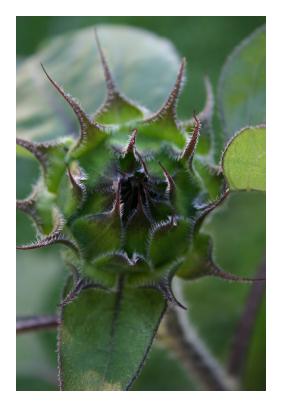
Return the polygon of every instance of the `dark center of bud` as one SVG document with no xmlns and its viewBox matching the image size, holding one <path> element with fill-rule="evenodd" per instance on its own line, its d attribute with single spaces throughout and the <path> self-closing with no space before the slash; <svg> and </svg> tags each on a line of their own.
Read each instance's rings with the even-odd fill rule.
<svg viewBox="0 0 282 407">
<path fill-rule="evenodd" d="M 149 205 L 148 198 L 148 188 L 147 190 L 148 182 L 148 177 L 142 168 L 137 170 L 132 174 L 127 174 L 122 177 L 120 181 L 120 186 L 121 202 L 123 205 L 122 219 L 123 223 L 127 223 L 128 219 L 136 212 L 144 207 Z"/>
</svg>

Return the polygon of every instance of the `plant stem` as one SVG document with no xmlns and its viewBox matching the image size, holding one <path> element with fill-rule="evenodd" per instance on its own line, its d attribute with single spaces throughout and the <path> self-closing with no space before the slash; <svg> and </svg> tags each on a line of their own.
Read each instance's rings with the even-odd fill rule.
<svg viewBox="0 0 282 407">
<path fill-rule="evenodd" d="M 240 376 L 244 367 L 245 362 L 249 344 L 250 340 L 253 330 L 258 311 L 265 291 L 265 286 L 264 282 L 255 282 L 251 288 L 249 295 L 246 302 L 244 311 L 238 325 L 236 334 L 234 339 L 232 351 L 229 362 L 229 373 L 235 376 Z M 266 270 L 266 264 L 264 260 L 259 269 L 256 275 L 256 278 L 265 278 Z"/>
<path fill-rule="evenodd" d="M 59 320 L 58 316 L 54 315 L 49 316 L 47 315 L 43 315 L 41 316 L 37 316 L 23 317 L 17 318 L 16 329 L 17 334 L 25 333 L 25 332 L 41 330 L 46 329 L 51 329 L 56 328 L 59 324 Z"/>
<path fill-rule="evenodd" d="M 160 341 L 169 349 L 174 353 L 188 373 L 201 388 L 201 390 L 237 390 L 237 386 L 235 381 L 224 369 L 211 354 L 198 336 L 187 316 L 187 312 L 176 307 L 169 307 L 164 320 L 163 327 L 163 333 L 161 330 L 159 337 Z"/>
</svg>

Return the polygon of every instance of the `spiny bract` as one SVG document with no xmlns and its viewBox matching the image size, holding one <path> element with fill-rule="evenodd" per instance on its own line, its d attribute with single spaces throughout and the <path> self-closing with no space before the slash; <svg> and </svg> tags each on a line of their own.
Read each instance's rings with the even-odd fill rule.
<svg viewBox="0 0 282 407">
<path fill-rule="evenodd" d="M 211 274 L 232 279 L 239 279 L 219 270 L 211 259 L 211 239 L 198 231 L 204 217 L 224 199 L 228 192 L 224 187 L 221 176 L 211 165 L 212 138 L 208 130 L 213 108 L 213 101 L 210 83 L 206 79 L 207 101 L 205 109 L 191 120 L 180 122 L 176 116 L 176 108 L 185 73 L 185 59 L 181 64 L 175 84 L 164 105 L 154 114 L 128 99 L 118 91 L 97 37 L 97 43 L 106 79 L 107 95 L 105 102 L 92 118 L 87 115 L 78 103 L 57 84 L 41 66 L 50 82 L 72 108 L 80 123 L 80 134 L 76 137 L 59 139 L 55 142 L 34 143 L 18 138 L 17 143 L 32 153 L 41 162 L 42 174 L 29 199 L 17 201 L 17 207 L 30 215 L 36 227 L 39 239 L 34 243 L 19 247 L 24 250 L 33 249 L 60 243 L 65 245 L 64 257 L 76 283 L 74 289 L 64 301 L 71 300 L 82 288 L 92 285 L 114 290 L 121 277 L 124 284 L 132 286 L 146 286 L 159 289 L 168 301 L 177 302 L 171 290 L 171 279 L 175 274 L 187 279 Z M 202 123 L 206 130 L 201 141 L 199 158 L 193 160 Z M 219 198 L 212 204 L 207 203 L 218 194 Z M 208 187 L 212 179 L 213 188 Z"/>
</svg>

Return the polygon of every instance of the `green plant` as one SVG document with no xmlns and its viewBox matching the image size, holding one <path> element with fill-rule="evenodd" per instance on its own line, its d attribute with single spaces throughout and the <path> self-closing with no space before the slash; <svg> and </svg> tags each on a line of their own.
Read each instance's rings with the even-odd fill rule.
<svg viewBox="0 0 282 407">
<path fill-rule="evenodd" d="M 40 326 L 58 325 L 58 364 L 60 388 L 64 390 L 128 390 L 140 371 L 163 317 L 165 322 L 159 332 L 159 339 L 176 353 L 188 368 L 194 367 L 196 377 L 209 389 L 234 389 L 237 385 L 194 340 L 185 334 L 183 315 L 176 307 L 186 308 L 180 294 L 174 295 L 173 283 L 208 276 L 212 276 L 235 281 L 253 281 L 251 277 L 238 276 L 223 270 L 213 257 L 212 239 L 203 228 L 206 219 L 236 190 L 265 190 L 265 167 L 264 81 L 256 81 L 255 88 L 246 89 L 248 77 L 248 62 L 250 58 L 262 58 L 258 79 L 262 78 L 264 31 L 260 30 L 227 61 L 220 87 L 221 107 L 227 139 L 234 136 L 228 143 L 219 164 L 215 161 L 216 144 L 212 128 L 213 96 L 210 82 L 206 77 L 207 102 L 202 112 L 183 122 L 176 117 L 176 108 L 185 75 L 185 59 L 180 65 L 175 83 L 164 104 L 156 113 L 151 113 L 151 106 L 156 106 L 155 83 L 149 85 L 147 94 L 150 110 L 125 97 L 117 88 L 98 39 L 97 43 L 107 85 L 106 100 L 93 116 L 89 116 L 76 101 L 57 84 L 42 65 L 47 78 L 72 109 L 80 125 L 79 132 L 71 136 L 57 138 L 57 132 L 65 133 L 70 124 L 69 113 L 50 96 L 50 106 L 43 112 L 34 96 L 30 100 L 30 62 L 24 63 L 20 68 L 20 98 L 18 152 L 23 155 L 28 152 L 40 162 L 42 172 L 28 199 L 17 201 L 17 207 L 31 217 L 35 226 L 38 239 L 33 243 L 18 247 L 23 251 L 60 244 L 65 245 L 62 254 L 70 273 L 65 286 L 57 317 L 19 321 L 19 330 Z M 72 44 L 61 37 L 42 53 L 43 61 L 52 61 L 61 50 L 72 63 Z M 123 40 L 124 31 L 100 28 L 99 34 L 104 42 Z M 171 76 L 178 58 L 164 46 L 162 57 Z M 152 70 L 159 61 L 151 44 L 143 57 Z M 82 46 L 89 41 L 89 30 L 73 36 L 72 40 Z M 69 67 L 71 81 L 78 87 L 76 65 Z M 134 78 L 128 83 L 144 92 L 141 83 Z M 121 62 L 134 66 L 134 57 L 129 61 L 119 61 L 115 70 L 122 70 Z M 85 66 L 79 64 L 79 75 L 88 72 Z M 63 117 L 62 123 L 58 123 L 54 111 Z M 97 101 L 87 85 L 86 94 Z M 237 75 L 238 69 L 243 71 L 241 83 Z M 160 78 L 163 87 L 170 79 Z M 133 51 L 127 43 L 127 52 Z M 235 80 L 234 89 L 229 85 Z M 51 137 L 57 139 L 46 142 Z M 256 280 L 265 278 L 260 275 Z"/>
</svg>

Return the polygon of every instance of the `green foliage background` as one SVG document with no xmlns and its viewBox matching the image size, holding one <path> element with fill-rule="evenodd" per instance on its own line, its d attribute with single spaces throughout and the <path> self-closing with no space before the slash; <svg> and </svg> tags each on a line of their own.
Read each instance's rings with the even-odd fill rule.
<svg viewBox="0 0 282 407">
<path fill-rule="evenodd" d="M 215 91 L 223 63 L 234 47 L 258 27 L 265 23 L 265 17 L 17 17 L 17 56 L 20 60 L 35 52 L 45 40 L 57 34 L 101 23 L 124 24 L 143 28 L 170 39 L 181 55 L 186 57 L 188 62 L 189 78 L 181 98 L 178 110 L 180 117 L 190 117 L 194 108 L 200 110 L 204 102 L 203 76 L 208 73 Z M 216 255 L 222 267 L 231 272 L 241 275 L 253 275 L 264 257 L 265 237 L 264 221 L 265 213 L 265 196 L 258 192 L 246 194 L 237 193 L 231 197 L 225 205 L 228 210 L 217 213 L 206 229 L 215 237 Z M 235 331 L 249 291 L 249 286 L 207 278 L 185 285 L 185 292 L 190 310 L 190 317 L 207 344 L 220 360 L 227 363 Z M 53 248 L 31 252 L 26 255 L 19 254 L 20 272 L 17 278 L 17 311 L 19 315 L 29 315 L 41 313 L 53 313 L 56 307 L 64 278 L 66 274 L 57 250 Z M 56 390 L 56 342 L 55 333 L 23 334 L 17 341 L 17 390 Z M 185 375 L 180 365 L 162 348 L 155 346 L 140 377 L 135 383 L 134 390 L 197 390 Z M 36 164 L 27 166 L 21 158 L 17 166 L 18 175 L 17 198 L 23 198 L 29 193 L 31 183 L 37 179 L 38 168 Z M 18 213 L 18 228 L 17 239 L 19 244 L 30 241 L 33 237 L 33 232 L 27 219 Z M 252 381 L 251 389 L 264 390 L 263 370 L 259 377 Z M 219 122 L 215 116 L 215 131 L 219 132 Z"/>
</svg>

